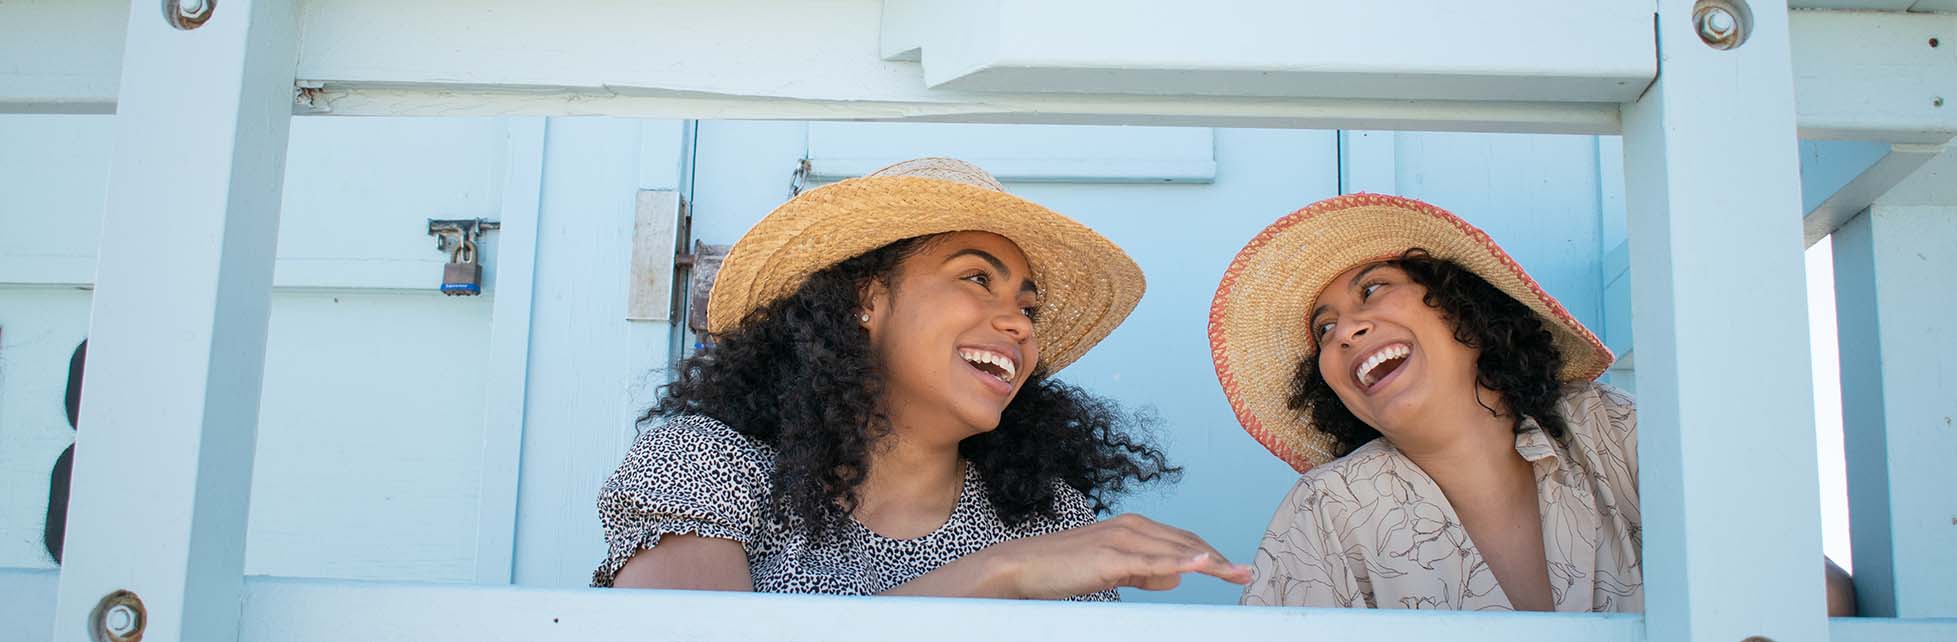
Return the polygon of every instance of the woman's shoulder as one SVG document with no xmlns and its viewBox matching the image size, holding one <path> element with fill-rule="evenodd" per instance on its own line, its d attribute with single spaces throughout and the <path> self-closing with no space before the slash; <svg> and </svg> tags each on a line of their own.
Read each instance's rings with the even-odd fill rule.
<svg viewBox="0 0 1957 642">
<path fill-rule="evenodd" d="M 1559 401 L 1559 410 L 1573 431 L 1618 435 L 1636 435 L 1636 401 L 1631 395 L 1611 385 L 1594 381 L 1567 384 Z"/>
<path fill-rule="evenodd" d="M 1280 505 L 1280 512 L 1292 512 L 1301 517 L 1329 518 L 1334 513 L 1377 500 L 1376 479 L 1384 475 L 1396 474 L 1404 457 L 1382 437 L 1362 445 L 1348 454 L 1306 470 L 1299 477 Z"/>
<path fill-rule="evenodd" d="M 741 433 L 720 420 L 702 414 L 684 414 L 671 417 L 642 431 L 628 457 L 707 465 L 722 462 L 765 468 L 772 464 L 774 456 L 772 448 Z"/>
<path fill-rule="evenodd" d="M 1299 486 L 1323 486 L 1327 485 L 1350 486 L 1357 480 L 1371 478 L 1381 469 L 1395 465 L 1405 457 L 1384 438 L 1375 438 L 1343 456 L 1311 468 L 1302 473 L 1298 482 Z"/>
</svg>

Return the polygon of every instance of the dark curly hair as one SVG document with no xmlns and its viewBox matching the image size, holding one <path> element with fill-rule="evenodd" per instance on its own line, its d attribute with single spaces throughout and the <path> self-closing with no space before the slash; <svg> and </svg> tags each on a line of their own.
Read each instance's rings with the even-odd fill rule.
<svg viewBox="0 0 1957 642">
<path fill-rule="evenodd" d="M 1403 270 L 1412 282 L 1425 286 L 1424 304 L 1439 311 L 1452 325 L 1456 341 L 1481 351 L 1476 364 L 1478 384 L 1498 393 L 1520 430 L 1522 417 L 1533 417 L 1552 438 L 1562 439 L 1567 424 L 1556 408 L 1562 389 L 1557 377 L 1564 360 L 1543 320 L 1534 311 L 1461 265 L 1434 257 L 1418 247 L 1384 263 Z M 1317 428 L 1335 439 L 1334 456 L 1342 456 L 1381 435 L 1377 430 L 1353 416 L 1319 372 L 1317 351 L 1303 358 L 1294 376 L 1289 408 L 1304 413 Z"/>
<path fill-rule="evenodd" d="M 735 328 L 678 365 L 676 379 L 662 389 L 660 399 L 638 419 L 641 427 L 679 414 L 712 416 L 750 439 L 772 446 L 778 454 L 770 493 L 777 515 L 799 522 L 813 540 L 826 540 L 857 505 L 856 490 L 866 477 L 869 453 L 892 427 L 880 408 L 886 382 L 866 329 L 856 322 L 861 293 L 874 282 L 893 288 L 898 265 L 934 238 L 926 236 L 895 242 L 812 274 L 795 293 L 748 313 Z M 1054 513 L 1055 479 L 1084 493 L 1097 512 L 1104 512 L 1131 484 L 1175 477 L 1181 469 L 1169 466 L 1161 452 L 1140 436 L 1152 421 L 1148 414 L 1124 414 L 1114 403 L 1052 378 L 1040 367 L 1005 408 L 998 428 L 962 441 L 959 452 L 977 468 L 1000 518 L 1010 525 Z"/>
</svg>

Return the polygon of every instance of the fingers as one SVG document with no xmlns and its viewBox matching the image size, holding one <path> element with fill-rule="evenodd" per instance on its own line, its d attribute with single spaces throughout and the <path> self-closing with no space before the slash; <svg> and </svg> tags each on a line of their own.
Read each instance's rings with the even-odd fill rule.
<svg viewBox="0 0 1957 642">
<path fill-rule="evenodd" d="M 1184 573 L 1198 572 L 1240 585 L 1251 582 L 1250 569 L 1245 566 L 1230 564 L 1208 553 L 1202 553 L 1191 557 L 1155 555 L 1138 558 L 1140 565 L 1136 572 L 1117 582 L 1118 585 L 1157 591 L 1177 588 Z"/>
<path fill-rule="evenodd" d="M 1251 580 L 1249 567 L 1230 563 L 1223 554 L 1194 533 L 1156 522 L 1137 515 L 1124 515 L 1111 520 L 1125 528 L 1131 544 L 1152 555 L 1173 554 L 1180 558 L 1177 572 L 1199 572 L 1237 584 L 1248 584 Z"/>
</svg>

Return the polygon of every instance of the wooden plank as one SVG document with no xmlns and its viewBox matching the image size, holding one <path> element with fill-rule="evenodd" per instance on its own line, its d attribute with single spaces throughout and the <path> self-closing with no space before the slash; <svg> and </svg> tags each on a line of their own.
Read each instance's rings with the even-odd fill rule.
<svg viewBox="0 0 1957 642">
<path fill-rule="evenodd" d="M 546 126 L 544 119 L 513 119 L 509 122 L 499 231 L 499 257 L 494 267 L 493 307 L 484 400 L 480 506 L 476 547 L 476 581 L 486 584 L 510 584 L 513 575 L 522 441 L 529 362 L 539 211 L 541 196 Z"/>
<path fill-rule="evenodd" d="M 1400 194 L 1397 179 L 1399 167 L 1396 157 L 1398 133 L 1388 131 L 1364 131 L 1346 130 L 1338 133 L 1339 194 L 1366 192 L 1386 194 Z"/>
<path fill-rule="evenodd" d="M 1811 246 L 1835 231 L 1849 220 L 1860 214 L 1948 147 L 1944 145 L 1879 145 L 1878 157 L 1824 196 L 1804 186 L 1804 199 L 1810 202 L 1803 219 L 1805 245 Z M 1831 148 L 1818 146 L 1816 154 L 1803 153 L 1803 183 L 1808 183 L 1808 167 L 1817 164 L 1828 164 L 1832 159 L 1823 151 Z M 1850 163 L 1860 165 L 1853 159 Z"/>
<path fill-rule="evenodd" d="M 1817 139 L 1872 140 L 1900 143 L 1940 144 L 1957 135 L 1957 103 L 1957 73 L 1952 73 L 1957 51 L 1957 14 L 1814 11 L 1793 11 L 1790 27 L 1797 46 L 1793 49 L 1796 96 L 1802 138 Z"/>
<path fill-rule="evenodd" d="M 1737 48 L 1719 51 L 1702 42 L 1692 24 L 1693 0 L 1662 0 L 1658 5 L 1661 78 L 1641 100 L 1626 106 L 1624 140 L 1634 329 L 1637 341 L 1646 637 L 1653 640 L 1739 640 L 1758 635 L 1779 642 L 1825 640 L 1822 557 L 1806 314 L 1793 93 L 1786 8 L 1774 3 L 1751 3 L 1752 35 Z"/>
<path fill-rule="evenodd" d="M 441 639 L 500 641 L 615 639 L 626 631 L 636 639 L 697 641 L 798 640 L 907 641 L 923 636 L 949 642 L 1025 638 L 1031 630 L 1041 639 L 1182 640 L 1214 639 L 1221 631 L 1236 639 L 1292 639 L 1304 634 L 1316 639 L 1391 640 L 1443 639 L 1461 642 L 1567 641 L 1632 642 L 1643 640 L 1639 615 L 1482 613 L 1126 604 L 1089 604 L 972 599 L 860 597 L 637 590 L 557 590 L 394 583 L 356 583 L 278 578 L 251 578 L 245 600 L 241 639 L 292 642 L 355 640 L 377 642 Z"/>
<path fill-rule="evenodd" d="M 52 615 L 55 610 L 59 571 L 55 569 L 35 570 L 0 568 L 0 638 L 13 642 L 45 642 L 49 640 L 53 627 Z"/>
<path fill-rule="evenodd" d="M 202 27 L 184 32 L 167 24 L 152 0 L 132 0 L 91 325 L 89 364 L 78 442 L 54 639 L 69 642 L 89 640 L 90 611 L 113 590 L 132 590 L 147 605 L 146 641 L 233 640 L 237 637 L 248 501 L 269 311 L 280 192 L 288 134 L 297 30 L 292 4 L 278 0 L 235 0 L 221 4 Z"/>
<path fill-rule="evenodd" d="M 883 42 L 904 42 L 887 50 L 918 51 L 926 87 L 959 91 L 1531 101 L 1614 103 L 1634 99 L 1655 75 L 1650 6 L 1609 0 L 1518 0 L 1472 3 L 1443 0 L 1398 0 L 1387 10 L 1373 3 L 1281 3 L 1246 1 L 1192 4 L 1170 0 L 1082 1 L 1070 2 L 885 0 L 885 13 L 910 16 L 883 26 Z"/>
<path fill-rule="evenodd" d="M 634 204 L 638 188 L 641 123 L 615 119 L 560 118 L 549 121 L 540 209 L 532 318 L 517 519 L 514 583 L 527 586 L 582 586 L 605 553 L 594 505 L 600 483 L 616 467 L 634 432 L 625 417 L 631 380 L 651 364 L 631 363 L 626 312 Z"/>
<path fill-rule="evenodd" d="M 1938 641 L 1946 642 L 1957 639 L 1957 618 L 1932 618 L 1898 619 L 1858 617 L 1854 618 L 1834 618 L 1829 621 L 1830 642 L 1855 642 Z"/>
<path fill-rule="evenodd" d="M 1947 491 L 1957 483 L 1957 470 L 1948 465 L 1948 454 L 1957 450 L 1957 341 L 1949 326 L 1957 306 L 1947 294 L 1950 274 L 1957 270 L 1957 188 L 1957 153 L 1946 152 L 1860 215 L 1836 231 L 1833 242 L 1841 368 L 1844 451 L 1847 463 L 1855 578 L 1864 615 L 1900 617 L 1957 617 L 1957 582 L 1950 571 L 1957 566 L 1957 498 Z"/>
</svg>

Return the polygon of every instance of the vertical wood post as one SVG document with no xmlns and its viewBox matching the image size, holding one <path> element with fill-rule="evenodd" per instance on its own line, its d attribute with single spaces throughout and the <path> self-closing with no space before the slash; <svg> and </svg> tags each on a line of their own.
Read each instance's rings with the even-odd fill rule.
<svg viewBox="0 0 1957 642">
<path fill-rule="evenodd" d="M 1800 191 L 1787 7 L 1784 2 L 1756 0 L 1733 16 L 1748 35 L 1736 48 L 1716 49 L 1700 33 L 1693 0 L 1662 0 L 1656 4 L 1660 75 L 1643 96 L 1623 109 L 1634 333 L 1637 347 L 1647 640 L 1739 641 L 1755 635 L 1782 642 L 1827 640 L 1805 296 Z"/>
<path fill-rule="evenodd" d="M 1957 492 L 1957 468 L 1949 460 L 1957 451 L 1957 297 L 1952 297 L 1951 278 L 1957 271 L 1957 148 L 1949 149 L 1835 232 L 1833 243 L 1841 364 L 1844 440 L 1857 593 L 1863 616 L 1957 618 Z"/>
<path fill-rule="evenodd" d="M 186 30 L 165 20 L 176 7 L 152 0 L 131 0 L 116 121 L 116 131 L 90 326 L 90 347 L 73 484 L 53 638 L 65 642 L 85 642 L 98 601 L 121 589 L 142 600 L 142 639 L 151 642 L 235 640 L 238 632 L 247 511 L 261 386 L 282 179 L 292 106 L 297 32 L 292 3 L 285 0 L 202 0 L 209 12 L 202 24 Z M 133 626 L 130 610 L 111 613 L 111 625 Z"/>
</svg>

